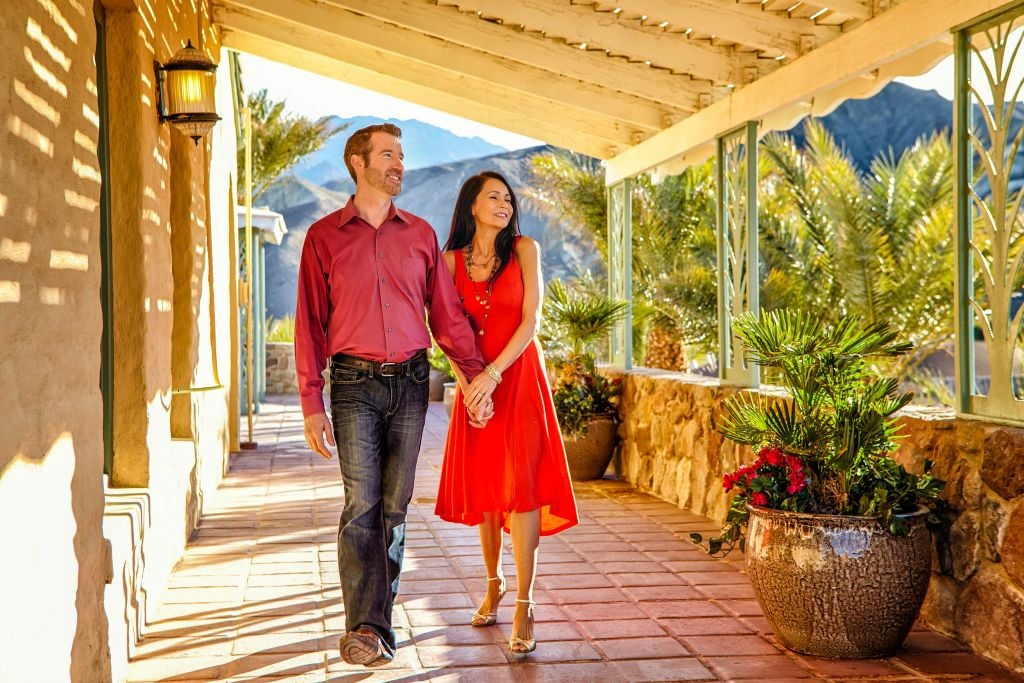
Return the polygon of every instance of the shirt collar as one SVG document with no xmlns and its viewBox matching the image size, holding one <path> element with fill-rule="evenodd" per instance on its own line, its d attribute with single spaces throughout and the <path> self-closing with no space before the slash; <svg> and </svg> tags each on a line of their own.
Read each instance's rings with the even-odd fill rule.
<svg viewBox="0 0 1024 683">
<path fill-rule="evenodd" d="M 354 197 L 350 197 L 348 201 L 339 214 L 338 226 L 343 227 L 349 223 L 352 219 L 358 217 L 358 213 L 354 204 Z M 403 211 L 397 208 L 392 201 L 387 217 L 384 222 L 389 222 L 396 218 L 407 224 L 411 222 L 409 216 Z"/>
</svg>

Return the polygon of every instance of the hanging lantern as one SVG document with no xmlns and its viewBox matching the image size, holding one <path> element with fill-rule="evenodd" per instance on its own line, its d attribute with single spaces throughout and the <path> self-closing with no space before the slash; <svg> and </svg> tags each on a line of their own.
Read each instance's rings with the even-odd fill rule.
<svg viewBox="0 0 1024 683">
<path fill-rule="evenodd" d="M 220 118 L 215 111 L 214 97 L 216 65 L 207 58 L 205 54 L 194 47 L 189 39 L 186 46 L 180 50 L 164 65 L 156 64 L 157 84 L 157 104 L 161 122 L 169 122 L 191 138 L 197 146 L 200 138 L 210 131 Z"/>
</svg>

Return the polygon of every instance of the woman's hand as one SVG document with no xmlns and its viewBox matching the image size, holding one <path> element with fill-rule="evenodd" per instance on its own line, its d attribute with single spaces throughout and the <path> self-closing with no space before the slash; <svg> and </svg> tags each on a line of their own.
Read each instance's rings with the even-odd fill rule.
<svg viewBox="0 0 1024 683">
<path fill-rule="evenodd" d="M 464 399 L 468 410 L 472 413 L 478 413 L 485 401 L 489 399 L 496 386 L 496 381 L 485 372 L 481 372 L 475 376 L 473 380 L 464 392 Z"/>
</svg>

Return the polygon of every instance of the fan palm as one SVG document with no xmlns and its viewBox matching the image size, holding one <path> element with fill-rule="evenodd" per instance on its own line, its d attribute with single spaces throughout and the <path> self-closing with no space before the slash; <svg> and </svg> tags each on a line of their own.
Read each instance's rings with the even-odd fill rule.
<svg viewBox="0 0 1024 683">
<path fill-rule="evenodd" d="M 897 159 L 891 153 L 877 157 L 863 175 L 820 123 L 811 119 L 806 125 L 806 148 L 800 149 L 787 134 L 770 134 L 761 142 L 759 170 L 759 221 L 761 306 L 766 311 L 796 307 L 832 324 L 844 316 L 855 316 L 869 324 L 888 320 L 915 347 L 914 353 L 888 359 L 890 373 L 905 379 L 923 359 L 952 338 L 952 203 L 953 181 L 950 144 L 945 134 L 920 139 Z M 714 165 L 710 160 L 655 184 L 647 175 L 635 179 L 632 209 L 634 299 L 653 310 L 652 323 L 677 333 L 694 352 L 714 351 L 717 346 L 717 314 Z M 583 156 L 557 154 L 535 157 L 534 171 L 539 180 L 534 195 L 538 205 L 580 226 L 606 259 L 607 207 L 601 166 Z"/>
</svg>

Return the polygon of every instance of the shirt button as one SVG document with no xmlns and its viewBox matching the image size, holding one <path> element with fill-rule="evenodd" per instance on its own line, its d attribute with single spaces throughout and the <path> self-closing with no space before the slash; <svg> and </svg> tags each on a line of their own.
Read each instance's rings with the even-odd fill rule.
<svg viewBox="0 0 1024 683">
<path fill-rule="evenodd" d="M 390 357 L 394 357 L 395 354 L 393 353 L 389 353 L 388 356 Z"/>
<path fill-rule="evenodd" d="M 385 308 L 389 308 L 390 306 L 390 304 L 388 303 L 386 303 L 384 304 Z"/>
<path fill-rule="evenodd" d="M 390 327 L 388 328 L 387 329 L 388 332 L 392 332 L 392 328 Z"/>
<path fill-rule="evenodd" d="M 386 278 L 381 278 L 381 282 L 384 283 L 386 283 Z"/>
<path fill-rule="evenodd" d="M 379 256 L 382 260 L 384 258 L 384 254 L 379 254 Z"/>
</svg>

